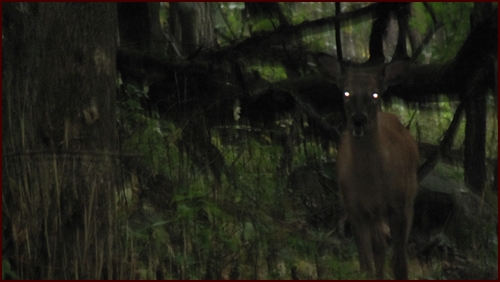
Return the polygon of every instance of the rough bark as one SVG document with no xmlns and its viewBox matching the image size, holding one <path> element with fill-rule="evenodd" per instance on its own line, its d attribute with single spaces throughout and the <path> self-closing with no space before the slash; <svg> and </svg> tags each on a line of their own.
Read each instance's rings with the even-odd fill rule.
<svg viewBox="0 0 500 282">
<path fill-rule="evenodd" d="M 116 74 L 117 24 L 116 3 L 5 3 L 3 13 L 5 29 L 3 44 L 4 49 L 3 58 L 3 146 L 3 223 L 7 228 L 5 235 L 9 247 L 3 250 L 3 258 L 9 260 L 21 279 L 69 279 L 117 277 L 112 271 L 116 228 L 114 216 L 116 179 L 115 166 L 117 137 L 116 130 Z"/>
<path fill-rule="evenodd" d="M 177 41 L 181 43 L 180 47 L 182 55 L 191 55 L 201 47 L 205 47 L 209 48 L 214 46 L 215 40 L 215 35 L 213 29 L 213 24 L 212 15 L 213 17 L 212 3 L 190 2 L 172 2 L 170 5 L 170 17 L 169 22 L 172 33 Z"/>
</svg>

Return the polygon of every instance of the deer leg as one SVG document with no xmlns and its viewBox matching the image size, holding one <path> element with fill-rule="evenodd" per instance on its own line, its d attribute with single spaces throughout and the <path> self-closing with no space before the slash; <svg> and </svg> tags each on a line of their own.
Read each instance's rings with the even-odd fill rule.
<svg viewBox="0 0 500 282">
<path fill-rule="evenodd" d="M 356 220 L 351 220 L 351 226 L 352 232 L 354 237 L 358 252 L 358 256 L 360 265 L 360 269 L 362 273 L 366 273 L 368 278 L 373 278 L 373 267 L 374 263 L 373 260 L 373 256 L 371 236 L 371 231 L 368 222 L 362 219 Z"/>
<path fill-rule="evenodd" d="M 376 274 L 377 279 L 384 279 L 384 269 L 386 249 L 386 235 L 383 229 L 383 223 L 376 223 L 372 225 L 372 245 L 374 257 L 374 261 Z"/>
<path fill-rule="evenodd" d="M 406 242 L 408 242 L 409 237 L 413 223 L 414 209 L 414 201 L 412 200 L 407 204 L 406 213 L 407 224 L 406 237 Z"/>
<path fill-rule="evenodd" d="M 408 225 L 407 214 L 402 214 L 398 215 L 397 213 L 393 214 L 390 220 L 390 224 L 391 236 L 393 244 L 393 255 L 391 263 L 393 270 L 394 275 L 394 279 L 399 280 L 407 280 L 408 278 L 407 260 L 406 253 L 407 243 Z"/>
</svg>

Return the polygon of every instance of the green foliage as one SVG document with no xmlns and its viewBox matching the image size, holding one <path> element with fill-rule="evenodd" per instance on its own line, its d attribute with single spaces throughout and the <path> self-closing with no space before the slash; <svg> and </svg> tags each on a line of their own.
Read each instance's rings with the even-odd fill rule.
<svg viewBox="0 0 500 282">
<path fill-rule="evenodd" d="M 279 21 L 276 19 L 262 19 L 255 23 L 256 24 L 252 26 L 252 32 L 271 31 L 277 29 L 279 26 Z"/>
<path fill-rule="evenodd" d="M 246 23 L 242 17 L 242 11 L 244 8 L 244 3 L 240 2 L 221 2 L 219 8 L 216 13 L 215 28 L 224 35 L 224 37 L 234 40 L 240 39 L 244 36 L 249 36 L 248 32 L 245 32 Z"/>
<path fill-rule="evenodd" d="M 359 275 L 355 246 L 352 242 L 340 244 L 339 252 L 325 251 L 323 243 L 331 239 L 330 231 L 316 231 L 308 226 L 305 235 L 288 227 L 297 223 L 298 207 L 293 207 L 285 192 L 285 181 L 278 178 L 277 172 L 283 153 L 283 147 L 272 142 L 270 130 L 259 132 L 258 137 L 242 137 L 240 128 L 230 128 L 224 135 L 229 135 L 233 141 L 223 142 L 223 134 L 216 129 L 211 129 L 212 142 L 224 157 L 226 166 L 220 185 L 216 187 L 213 175 L 205 175 L 194 169 L 190 159 L 178 146 L 182 143 L 182 128 L 172 121 L 161 120 L 156 112 L 144 109 L 142 105 L 149 99 L 147 83 L 129 83 L 126 87 L 126 97 L 119 104 L 119 123 L 124 132 L 123 151 L 140 152 L 154 174 L 164 174 L 177 184 L 172 192 L 170 210 L 158 210 L 145 203 L 133 215 L 128 216 L 124 231 L 131 263 L 137 266 L 140 278 L 154 279 L 152 260 L 159 261 L 168 278 L 179 279 L 203 279 L 210 268 L 227 276 L 231 269 L 236 269 L 240 272 L 239 279 L 258 278 L 289 279 L 292 266 L 312 277 L 310 269 L 316 263 L 328 270 L 321 278 L 340 279 L 365 278 Z M 451 58 L 468 34 L 468 16 L 472 4 L 454 3 L 432 3 L 437 15 L 445 24 L 443 43 L 439 42 L 427 48 L 433 53 L 432 60 L 443 61 Z M 411 128 L 414 134 L 419 131 L 420 140 L 436 144 L 451 121 L 456 104 L 445 99 L 434 105 L 436 111 L 408 110 L 405 104 L 395 102 L 390 108 L 406 123 L 415 115 Z M 228 3 L 220 3 L 216 28 L 230 41 L 249 36 L 247 27 L 242 16 L 243 3 Z M 336 12 L 333 3 L 282 3 L 286 15 L 291 15 L 292 24 L 332 15 Z M 343 29 L 344 35 L 352 37 L 357 55 L 366 56 L 371 22 L 367 21 L 356 25 L 346 25 Z M 308 50 L 333 51 L 334 33 L 308 36 L 304 40 Z M 433 22 L 421 3 L 414 3 L 415 17 L 411 24 L 420 32 L 424 33 Z M 307 141 L 308 156 L 301 150 L 296 150 L 293 161 L 294 168 L 307 162 L 311 155 L 324 156 L 324 149 L 314 142 Z M 249 65 L 247 70 L 256 70 L 268 81 L 281 80 L 287 78 L 284 67 L 266 67 Z M 285 266 L 285 275 L 275 270 L 263 270 L 265 262 L 277 249 Z M 278 25 L 277 20 L 261 20 L 253 25 L 252 32 L 272 31 Z M 462 171 L 454 169 L 444 171 L 450 177 L 459 177 Z M 365 4 L 344 4 L 344 10 L 353 9 Z M 463 140 L 464 130 L 462 126 L 456 140 Z M 456 12 L 451 16 L 446 10 Z M 425 124 L 434 124 L 423 129 Z M 216 189 L 218 197 L 212 194 Z"/>
<path fill-rule="evenodd" d="M 441 63 L 445 62 L 453 58 L 469 34 L 470 30 L 470 23 L 469 19 L 473 8 L 473 3 L 469 2 L 430 2 L 429 5 L 435 13 L 436 20 L 444 25 L 434 36 L 434 38 L 425 49 L 425 50 L 431 54 L 433 62 Z M 432 27 L 437 26 L 433 22 L 429 12 L 422 3 L 413 3 L 413 13 L 409 23 L 411 28 L 416 29 L 419 33 L 424 34 Z"/>
<path fill-rule="evenodd" d="M 390 106 L 384 106 L 384 110 L 389 111 L 395 114 L 399 117 L 403 124 L 408 124 L 412 120 L 410 131 L 417 137 L 419 141 L 432 144 L 436 144 L 440 142 L 443 135 L 448 128 L 453 118 L 455 110 L 459 103 L 450 100 L 445 96 L 440 96 L 441 102 L 430 103 L 423 108 L 419 109 L 412 108 L 408 109 L 407 106 L 401 100 L 394 98 Z M 463 118 L 454 141 L 452 148 L 460 148 L 461 145 L 465 137 L 465 123 Z M 432 127 L 428 127 L 427 124 L 432 124 Z"/>
<path fill-rule="evenodd" d="M 11 279 L 19 279 L 19 278 L 16 273 L 12 270 L 10 263 L 8 259 L 3 259 L 2 262 L 2 280 Z"/>
<path fill-rule="evenodd" d="M 159 18 L 160 22 L 161 28 L 165 30 L 167 28 L 168 24 L 169 12 L 166 6 L 167 6 L 165 2 L 160 4 Z"/>
<path fill-rule="evenodd" d="M 325 35 L 321 34 L 319 35 L 314 35 L 304 36 L 303 38 L 304 44 L 308 47 L 306 48 L 312 51 L 317 51 L 328 50 L 332 48 L 328 48 L 331 44 L 329 41 L 325 40 Z"/>
<path fill-rule="evenodd" d="M 463 168 L 444 164 L 438 164 L 435 169 L 434 172 L 438 175 L 442 176 L 448 179 L 456 180 L 457 182 L 461 182 L 463 179 L 464 171 L 463 173 Z"/>
<path fill-rule="evenodd" d="M 260 68 L 260 73 L 263 78 L 269 81 L 277 81 L 282 80 L 287 78 L 285 70 L 283 67 L 264 67 Z"/>
<path fill-rule="evenodd" d="M 143 103 L 149 100 L 148 92 L 149 88 L 146 82 L 139 86 L 133 83 L 127 83 L 125 90 L 126 98 L 118 103 L 118 109 L 119 125 L 126 134 L 122 149 L 127 152 L 137 152 L 146 156 L 145 160 L 155 171 L 169 175 L 177 174 L 179 168 L 176 166 L 167 167 L 162 160 L 168 155 L 176 161 L 179 161 L 179 151 L 175 143 L 181 138 L 181 130 L 175 126 L 172 122 L 166 121 L 161 121 L 159 115 L 155 109 L 149 111 L 143 108 Z"/>
<path fill-rule="evenodd" d="M 470 23 L 469 19 L 473 8 L 473 3 L 469 2 L 434 2 L 429 3 L 433 8 L 439 21 L 442 21 L 444 25 L 442 33 L 442 40 L 444 41 L 439 44 L 431 44 L 432 58 L 437 62 L 445 62 L 453 58 L 469 34 L 470 30 Z"/>
<path fill-rule="evenodd" d="M 430 14 L 428 12 L 422 2 L 416 2 L 412 4 L 413 6 L 413 11 L 412 16 L 409 20 L 409 27 L 412 29 L 417 29 L 418 33 L 425 34 L 430 26 L 433 26 L 432 18 Z"/>
</svg>

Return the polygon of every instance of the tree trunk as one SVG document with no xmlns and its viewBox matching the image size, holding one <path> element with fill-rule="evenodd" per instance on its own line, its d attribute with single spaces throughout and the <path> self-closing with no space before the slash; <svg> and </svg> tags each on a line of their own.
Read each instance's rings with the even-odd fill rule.
<svg viewBox="0 0 500 282">
<path fill-rule="evenodd" d="M 190 55 L 201 47 L 203 46 L 209 48 L 213 47 L 215 42 L 215 36 L 214 32 L 212 3 L 192 2 L 170 2 L 170 17 L 169 22 L 171 31 L 175 38 L 180 43 L 181 54 L 186 55 Z"/>
<path fill-rule="evenodd" d="M 8 259 L 21 279 L 81 279 L 120 278 L 115 273 L 125 273 L 112 264 L 120 260 L 114 258 L 119 255 L 114 247 L 117 228 L 114 217 L 115 205 L 117 139 L 116 126 L 116 87 L 117 11 L 115 3 L 5 3 L 3 15 L 5 29 L 3 41 L 3 130 L 3 215 L 7 247 L 3 250 L 4 260 Z"/>
<path fill-rule="evenodd" d="M 491 75 L 492 71 L 491 65 L 485 65 L 475 76 L 470 78 L 472 84 L 467 95 L 471 102 L 466 104 L 465 111 L 466 121 L 464 147 L 464 177 L 467 184 L 477 193 L 481 193 L 485 187 L 486 175 L 486 166 L 485 159 L 486 153 L 485 149 L 486 139 L 486 94 L 489 85 L 487 77 Z M 478 23 L 483 22 L 490 12 L 491 14 L 492 7 L 491 3 L 475 3 L 473 12 L 471 16 L 471 21 L 472 29 L 477 28 Z"/>
<path fill-rule="evenodd" d="M 466 103 L 465 110 L 466 124 L 465 129 L 464 152 L 464 178 L 469 187 L 477 193 L 481 193 L 485 187 L 486 175 L 485 151 L 486 137 L 486 95 L 487 87 L 477 87 L 476 97 L 470 100 L 470 103 Z"/>
<path fill-rule="evenodd" d="M 137 3 L 121 2 L 117 4 L 118 6 L 118 13 L 120 36 L 120 44 L 122 47 L 126 47 L 142 51 L 158 52 L 165 51 L 166 42 L 160 26 L 159 15 L 160 3 Z"/>
</svg>

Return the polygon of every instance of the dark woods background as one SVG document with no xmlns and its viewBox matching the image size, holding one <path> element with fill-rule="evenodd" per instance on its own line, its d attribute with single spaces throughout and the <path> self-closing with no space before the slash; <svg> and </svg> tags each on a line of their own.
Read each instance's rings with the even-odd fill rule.
<svg viewBox="0 0 500 282">
<path fill-rule="evenodd" d="M 355 250 L 336 184 L 335 164 L 336 146 L 344 125 L 341 93 L 336 85 L 323 78 L 317 66 L 326 55 L 346 62 L 376 65 L 396 61 L 406 64 L 403 80 L 385 92 L 383 109 L 397 114 L 419 142 L 421 161 L 419 172 L 420 188 L 415 207 L 415 218 L 410 243 L 410 279 L 493 279 L 497 277 L 497 104 L 497 3 L 65 3 L 2 3 L 2 132 L 2 279 L 355 279 L 360 278 Z"/>
</svg>

